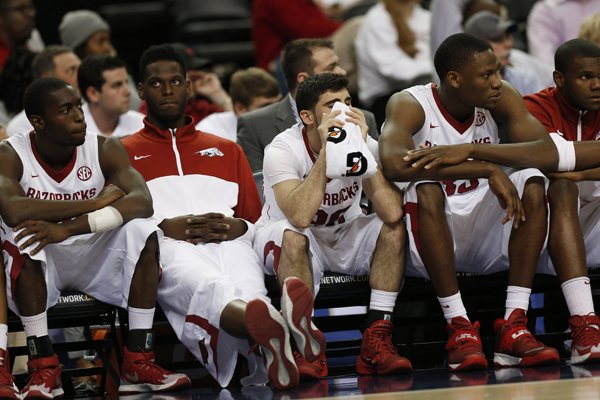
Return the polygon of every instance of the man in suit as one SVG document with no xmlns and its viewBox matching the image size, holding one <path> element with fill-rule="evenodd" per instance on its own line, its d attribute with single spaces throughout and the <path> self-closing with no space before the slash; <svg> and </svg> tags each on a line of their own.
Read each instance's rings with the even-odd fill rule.
<svg viewBox="0 0 600 400">
<path fill-rule="evenodd" d="M 237 132 L 237 139 L 247 157 L 253 172 L 262 170 L 263 164 L 264 149 L 273 139 L 276 135 L 301 121 L 297 111 L 295 99 L 298 87 L 306 78 L 320 73 L 331 72 L 342 75 L 346 75 L 346 71 L 339 66 L 339 58 L 333 49 L 333 43 L 326 39 L 298 39 L 287 44 L 283 51 L 281 64 L 289 92 L 281 101 L 261 109 L 245 114 L 238 119 Z M 378 138 L 378 131 L 373 114 L 367 111 L 363 111 L 367 122 L 369 135 L 376 139 Z"/>
</svg>

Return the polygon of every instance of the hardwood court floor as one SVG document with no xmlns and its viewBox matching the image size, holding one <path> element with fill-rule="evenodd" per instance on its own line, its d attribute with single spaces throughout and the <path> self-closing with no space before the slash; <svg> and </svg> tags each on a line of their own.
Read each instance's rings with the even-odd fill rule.
<svg viewBox="0 0 600 400">
<path fill-rule="evenodd" d="M 600 364 L 588 366 L 572 366 L 563 364 L 554 367 L 493 369 L 453 374 L 441 369 L 415 371 L 411 374 L 381 377 L 361 377 L 354 375 L 342 376 L 320 381 L 304 382 L 296 389 L 288 391 L 274 391 L 269 387 L 255 387 L 219 389 L 195 388 L 188 391 L 156 395 L 126 396 L 121 398 L 132 400 L 144 399 L 165 400 L 270 400 L 317 399 L 325 398 L 379 400 L 396 399 L 427 400 L 512 400 L 516 399 L 539 400 L 581 400 L 600 399 Z"/>
</svg>

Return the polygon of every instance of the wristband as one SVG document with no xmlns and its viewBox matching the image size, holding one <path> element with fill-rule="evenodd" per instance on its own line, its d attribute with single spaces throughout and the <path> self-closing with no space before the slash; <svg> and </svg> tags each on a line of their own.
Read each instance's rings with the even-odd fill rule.
<svg viewBox="0 0 600 400">
<path fill-rule="evenodd" d="M 104 232 L 118 227 L 122 225 L 123 219 L 121 215 L 118 210 L 111 206 L 107 206 L 103 208 L 92 212 L 88 214 L 88 221 L 90 228 L 91 232 Z"/>
</svg>

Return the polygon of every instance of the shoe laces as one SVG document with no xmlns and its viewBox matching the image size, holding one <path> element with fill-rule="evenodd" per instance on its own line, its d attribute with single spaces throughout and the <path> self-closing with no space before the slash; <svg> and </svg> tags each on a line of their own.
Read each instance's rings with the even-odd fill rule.
<svg viewBox="0 0 600 400">
<path fill-rule="evenodd" d="M 590 314 L 583 316 L 578 316 L 578 324 L 571 324 L 571 328 L 576 342 L 585 346 L 594 346 L 600 344 L 600 321 L 595 314 L 590 313 Z"/>
<path fill-rule="evenodd" d="M 391 327 L 387 324 L 375 324 L 368 328 L 368 345 L 374 354 L 378 355 L 382 353 L 390 353 L 397 354 L 397 350 L 391 339 Z"/>
<path fill-rule="evenodd" d="M 512 320 L 508 320 L 504 323 L 510 328 L 506 332 L 510 334 L 515 331 L 523 330 L 527 332 L 523 334 L 516 338 L 515 342 L 520 342 L 524 344 L 528 347 L 543 346 L 543 344 L 536 339 L 527 328 L 527 318 L 523 315 L 515 316 Z"/>
<path fill-rule="evenodd" d="M 12 375 L 10 373 L 4 366 L 0 366 L 0 386 L 4 385 L 11 386 L 13 385 L 14 379 Z"/>
<path fill-rule="evenodd" d="M 466 350 L 481 351 L 481 346 L 480 342 L 476 338 L 478 337 L 478 333 L 476 329 L 472 324 L 468 323 L 461 324 L 451 326 L 454 330 L 452 336 L 457 347 L 459 351 Z M 451 350 L 450 349 L 455 346 L 449 341 L 446 347 L 447 350 Z"/>
<path fill-rule="evenodd" d="M 162 377 L 169 375 L 169 372 L 155 363 L 154 354 L 151 352 L 141 352 L 143 358 L 138 359 L 133 362 L 136 366 L 142 370 L 149 371 L 152 373 L 159 373 Z"/>
<path fill-rule="evenodd" d="M 47 367 L 45 368 L 35 369 L 31 370 L 29 379 L 28 380 L 27 386 L 40 385 L 45 386 L 45 382 L 46 382 L 55 374 L 54 367 Z"/>
</svg>

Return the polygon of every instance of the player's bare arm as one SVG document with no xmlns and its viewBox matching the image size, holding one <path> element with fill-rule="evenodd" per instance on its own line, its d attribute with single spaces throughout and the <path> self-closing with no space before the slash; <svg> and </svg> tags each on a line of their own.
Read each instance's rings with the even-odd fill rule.
<svg viewBox="0 0 600 400">
<path fill-rule="evenodd" d="M 379 140 L 380 156 L 384 174 L 389 178 L 396 181 L 434 180 L 487 178 L 492 190 L 496 195 L 501 206 L 507 210 L 503 223 L 514 218 L 514 227 L 518 228 L 520 221 L 525 219 L 521 202 L 516 189 L 510 180 L 499 166 L 493 163 L 486 163 L 472 160 L 468 161 L 459 160 L 458 164 L 449 166 L 441 165 L 435 168 L 424 169 L 419 166 L 414 166 L 412 162 L 406 158 L 410 156 L 410 150 L 415 148 L 412 135 L 421 129 L 425 118 L 423 110 L 419 103 L 408 93 L 394 94 L 388 103 L 386 111 L 386 123 Z M 437 146 L 433 148 L 460 148 L 462 145 L 454 146 Z"/>
<path fill-rule="evenodd" d="M 126 195 L 111 204 L 121 215 L 124 222 L 137 218 L 142 218 L 149 217 L 153 214 L 152 197 L 143 178 L 131 165 L 128 155 L 125 149 L 117 138 L 110 138 L 98 137 L 99 159 L 100 165 L 107 181 L 111 182 L 120 188 Z"/>
<path fill-rule="evenodd" d="M 412 136 L 421 129 L 425 118 L 423 110 L 419 103 L 408 92 L 394 94 L 388 103 L 386 111 L 386 122 L 379 140 L 379 149 L 383 172 L 385 176 L 394 181 L 404 181 L 458 179 L 487 178 L 495 174 L 503 173 L 499 167 L 491 163 L 462 159 L 457 161 L 456 165 L 441 165 L 436 168 L 424 169 L 422 164 L 414 164 L 413 157 L 415 145 Z M 442 148 L 460 148 L 464 145 L 457 145 L 453 146 L 436 146 L 427 150 Z"/>
<path fill-rule="evenodd" d="M 7 225 L 14 227 L 27 220 L 42 220 L 52 222 L 56 222 L 76 217 L 100 209 L 113 203 L 123 195 L 121 191 L 114 187 L 101 193 L 95 198 L 84 200 L 48 200 L 31 198 L 27 197 L 19 183 L 23 170 L 22 164 L 18 156 L 11 146 L 7 142 L 0 144 L 0 181 L 0 214 Z"/>
<path fill-rule="evenodd" d="M 504 82 L 502 86 L 502 94 L 496 108 L 491 112 L 497 123 L 507 125 L 511 144 L 468 144 L 437 146 L 429 148 L 423 148 L 412 151 L 404 157 L 405 161 L 410 163 L 415 168 L 431 169 L 444 165 L 453 165 L 461 163 L 470 158 L 518 168 L 534 167 L 544 171 L 554 171 L 558 164 L 558 154 L 555 146 L 541 123 L 529 113 L 519 93 L 509 84 Z"/>
<path fill-rule="evenodd" d="M 397 223 L 403 217 L 403 209 L 402 211 L 403 199 L 402 192 L 384 176 L 381 170 L 377 168 L 376 174 L 369 178 L 363 180 L 363 190 L 372 203 L 375 212 L 384 223 L 391 224 Z"/>
<path fill-rule="evenodd" d="M 319 143 L 309 143 L 312 148 L 321 148 L 315 162 L 308 176 L 303 180 L 290 179 L 279 183 L 273 186 L 275 197 L 278 205 L 290 223 L 295 226 L 301 229 L 307 228 L 310 224 L 322 203 L 325 191 L 327 181 L 326 172 L 326 144 L 329 128 L 334 127 L 343 128 L 344 122 L 334 118 L 341 112 L 335 111 L 324 116 L 318 129 L 319 137 Z"/>
<path fill-rule="evenodd" d="M 227 217 L 220 213 L 207 213 L 200 215 L 187 215 L 164 219 L 159 225 L 165 235 L 174 239 L 185 241 L 195 244 L 202 243 L 216 243 L 235 239 L 246 233 L 248 227 L 242 219 L 237 218 Z"/>
</svg>

